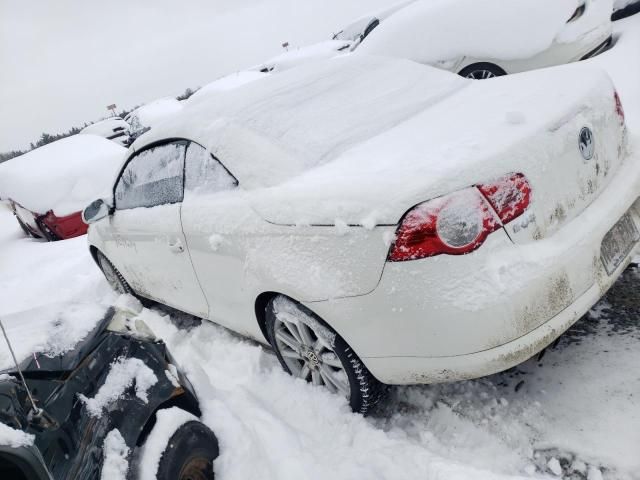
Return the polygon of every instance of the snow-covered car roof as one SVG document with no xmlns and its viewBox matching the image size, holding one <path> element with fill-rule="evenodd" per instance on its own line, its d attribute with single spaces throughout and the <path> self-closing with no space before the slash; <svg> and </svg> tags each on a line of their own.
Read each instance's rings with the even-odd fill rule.
<svg viewBox="0 0 640 480">
<path fill-rule="evenodd" d="M 146 128 L 153 128 L 158 124 L 180 112 L 183 108 L 182 103 L 173 97 L 166 97 L 148 103 L 132 111 L 128 116 L 132 132 L 139 132 Z"/>
<path fill-rule="evenodd" d="M 191 95 L 188 99 L 184 101 L 185 107 L 204 100 L 209 95 L 228 91 L 234 89 L 251 82 L 265 78 L 268 74 L 263 72 L 255 71 L 243 71 L 231 74 L 218 79 L 204 86 Z"/>
<path fill-rule="evenodd" d="M 558 38 L 567 27 L 571 31 L 574 26 L 567 26 L 567 22 L 579 5 L 578 0 L 487 0 L 481 2 L 474 0 L 418 0 L 395 13 L 371 33 L 358 49 L 358 53 L 402 57 L 422 63 L 435 64 L 463 57 L 509 60 L 529 58 L 549 48 L 555 39 L 571 41 L 571 38 Z M 607 20 L 611 13 L 611 0 L 591 0 L 589 8 L 603 8 L 609 11 L 602 17 Z M 590 27 L 579 25 L 581 32 Z"/>
<path fill-rule="evenodd" d="M 475 82 L 435 68 L 400 59 L 349 55 L 304 66 L 237 89 L 224 96 L 210 99 L 146 135 L 133 148 L 166 138 L 186 138 L 202 144 L 234 174 L 260 214 L 274 223 L 296 223 L 331 224 L 337 217 L 358 221 L 376 211 L 376 222 L 396 222 L 409 205 L 485 180 L 501 176 L 513 166 L 505 152 L 518 148 L 521 155 L 529 155 L 530 145 L 525 141 L 543 132 L 553 131 L 553 124 L 576 110 L 585 97 L 597 94 L 612 102 L 613 89 L 610 79 L 602 71 L 568 65 L 552 71 L 544 70 L 483 82 Z M 489 171 L 485 159 L 497 159 L 490 164 L 495 171 Z"/>
<path fill-rule="evenodd" d="M 342 40 L 328 40 L 307 46 L 297 48 L 293 47 L 289 50 L 279 55 L 274 57 L 251 69 L 264 72 L 269 72 L 273 71 L 278 72 L 290 69 L 311 62 L 334 57 L 339 54 L 348 52 L 352 45 L 352 41 Z"/>
<path fill-rule="evenodd" d="M 97 135 L 87 134 L 68 137 L 49 144 L 0 164 L 0 197 L 13 200 L 35 213 L 43 214 L 51 210 L 58 216 L 64 216 L 82 210 L 93 200 L 107 195 L 112 185 L 114 177 L 122 163 L 126 149 L 116 143 Z"/>
</svg>

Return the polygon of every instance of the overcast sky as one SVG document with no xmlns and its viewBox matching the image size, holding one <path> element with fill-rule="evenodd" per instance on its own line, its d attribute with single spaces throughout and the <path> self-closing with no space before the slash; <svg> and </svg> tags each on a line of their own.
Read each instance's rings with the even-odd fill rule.
<svg viewBox="0 0 640 480">
<path fill-rule="evenodd" d="M 284 40 L 298 46 L 330 38 L 331 33 L 358 16 L 396 2 L 396 0 L 101 0 L 0 0 L 0 151 L 25 148 L 43 132 L 55 133 L 102 118 L 108 114 L 106 106 L 115 102 L 120 110 L 160 97 L 182 93 L 185 88 L 202 85 L 221 76 L 253 65 L 281 52 Z"/>
</svg>

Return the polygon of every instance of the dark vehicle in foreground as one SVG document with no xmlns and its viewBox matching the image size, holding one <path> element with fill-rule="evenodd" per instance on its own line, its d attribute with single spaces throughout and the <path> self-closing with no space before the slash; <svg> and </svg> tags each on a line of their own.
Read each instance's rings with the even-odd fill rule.
<svg viewBox="0 0 640 480">
<path fill-rule="evenodd" d="M 0 478 L 16 480 L 83 480 L 105 478 L 117 480 L 118 467 L 122 478 L 138 478 L 137 467 L 147 460 L 143 446 L 153 437 L 155 428 L 162 429 L 168 438 L 162 442 L 162 435 L 155 435 L 155 451 L 161 445 L 157 479 L 214 479 L 213 462 L 218 454 L 218 444 L 214 433 L 198 420 L 200 413 L 199 403 L 189 382 L 177 368 L 164 343 L 156 339 L 146 325 L 139 320 L 131 320 L 124 312 L 110 309 L 90 334 L 71 351 L 57 356 L 32 356 L 19 366 L 26 382 L 22 384 L 18 369 L 5 371 L 0 378 L 0 447 Z M 108 458 L 113 452 L 113 437 L 121 457 L 114 462 Z M 175 430 L 168 430 L 161 420 L 172 416 Z M 18 441 L 7 441 L 6 432 L 17 435 Z M 175 417 L 184 419 L 175 425 Z"/>
</svg>

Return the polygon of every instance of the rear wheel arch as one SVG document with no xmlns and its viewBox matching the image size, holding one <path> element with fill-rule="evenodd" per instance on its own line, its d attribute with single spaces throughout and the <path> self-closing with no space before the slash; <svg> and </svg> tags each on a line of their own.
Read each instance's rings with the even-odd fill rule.
<svg viewBox="0 0 640 480">
<path fill-rule="evenodd" d="M 99 266 L 98 259 L 98 252 L 103 253 L 99 251 L 98 248 L 93 245 L 90 245 L 89 250 L 92 257 L 95 263 Z"/>
<path fill-rule="evenodd" d="M 277 292 L 271 291 L 266 291 L 257 296 L 254 305 L 255 313 L 259 328 L 265 339 L 268 343 L 268 337 L 266 325 L 266 310 L 269 303 L 272 299 L 281 294 Z"/>
<path fill-rule="evenodd" d="M 476 71 L 480 71 L 484 70 L 492 72 L 493 76 L 500 76 L 507 75 L 507 72 L 503 68 L 498 65 L 494 63 L 488 62 L 476 62 L 468 65 L 461 69 L 458 73 L 461 76 L 467 78 L 472 78 L 468 76 Z"/>
</svg>

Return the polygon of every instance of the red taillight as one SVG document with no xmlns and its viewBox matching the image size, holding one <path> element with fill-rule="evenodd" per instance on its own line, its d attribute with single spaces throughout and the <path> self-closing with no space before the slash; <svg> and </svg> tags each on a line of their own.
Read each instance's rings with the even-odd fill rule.
<svg viewBox="0 0 640 480">
<path fill-rule="evenodd" d="M 617 113 L 622 123 L 626 122 L 625 121 L 625 116 L 623 107 L 619 95 L 617 91 L 614 91 L 615 106 L 616 110 Z"/>
<path fill-rule="evenodd" d="M 461 255 L 469 253 L 479 248 L 490 234 L 523 213 L 529 205 L 531 194 L 531 187 L 523 174 L 510 174 L 493 182 L 469 188 L 419 204 L 408 212 L 402 220 L 396 232 L 396 237 L 388 256 L 388 261 L 395 262 L 413 260 L 444 254 L 453 255 Z"/>
<path fill-rule="evenodd" d="M 478 185 L 477 187 L 494 209 L 503 224 L 508 223 L 524 213 L 530 202 L 531 192 L 531 188 L 525 176 L 520 173 L 505 176 L 491 183 Z"/>
</svg>

